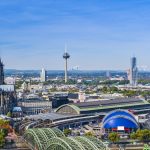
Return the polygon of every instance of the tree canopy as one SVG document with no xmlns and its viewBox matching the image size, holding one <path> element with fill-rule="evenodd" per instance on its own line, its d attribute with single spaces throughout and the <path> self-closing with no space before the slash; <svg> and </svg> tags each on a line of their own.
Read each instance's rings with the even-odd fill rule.
<svg viewBox="0 0 150 150">
<path fill-rule="evenodd" d="M 72 131 L 73 130 L 68 129 L 64 129 L 64 132 L 65 136 L 71 135 Z"/>
<path fill-rule="evenodd" d="M 136 133 L 133 133 L 129 136 L 133 139 L 137 139 L 143 142 L 145 142 L 150 141 L 150 130 L 146 129 L 142 130 L 137 130 Z"/>
<path fill-rule="evenodd" d="M 120 137 L 118 133 L 114 132 L 113 132 L 108 135 L 108 139 L 114 143 L 119 141 L 120 139 Z"/>
</svg>

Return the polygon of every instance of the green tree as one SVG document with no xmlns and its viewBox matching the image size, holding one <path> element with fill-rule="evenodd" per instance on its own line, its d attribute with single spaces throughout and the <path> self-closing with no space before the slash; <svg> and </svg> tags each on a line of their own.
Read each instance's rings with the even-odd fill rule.
<svg viewBox="0 0 150 150">
<path fill-rule="evenodd" d="M 144 142 L 150 141 L 150 130 L 146 129 L 142 130 L 138 130 L 136 133 L 137 135 L 137 139 Z"/>
<path fill-rule="evenodd" d="M 137 95 L 136 91 L 128 90 L 124 90 L 123 93 L 123 95 L 128 97 L 132 97 Z"/>
<path fill-rule="evenodd" d="M 129 80 L 121 80 L 123 81 L 119 81 L 119 85 L 122 85 L 129 84 Z"/>
<path fill-rule="evenodd" d="M 150 95 L 150 91 L 141 91 L 141 93 L 140 93 L 145 99 L 146 101 L 147 99 Z"/>
<path fill-rule="evenodd" d="M 9 121 L 7 120 L 0 119 L 0 128 L 4 128 L 5 126 L 9 125 Z"/>
<path fill-rule="evenodd" d="M 150 150 L 150 146 L 146 144 L 145 143 L 143 150 Z"/>
<path fill-rule="evenodd" d="M 8 129 L 4 129 L 6 128 L 2 129 L 1 128 L 1 132 L 5 138 L 8 134 Z"/>
<path fill-rule="evenodd" d="M 12 116 L 11 112 L 8 112 L 7 115 L 7 117 L 11 117 Z"/>
<path fill-rule="evenodd" d="M 84 136 L 94 136 L 92 132 L 88 132 L 84 134 L 86 135 Z"/>
<path fill-rule="evenodd" d="M 118 88 L 114 86 L 109 88 L 111 94 L 112 93 L 118 92 Z"/>
<path fill-rule="evenodd" d="M 114 143 L 119 141 L 120 139 L 119 135 L 117 134 L 119 133 L 113 132 L 109 134 L 108 139 Z"/>
<path fill-rule="evenodd" d="M 132 134 L 131 132 L 130 138 L 134 140 L 137 139 L 137 135 L 134 131 Z"/>
<path fill-rule="evenodd" d="M 21 88 L 21 84 L 22 85 L 24 81 L 16 81 L 15 86 L 16 90 L 17 89 Z"/>
<path fill-rule="evenodd" d="M 1 131 L 0 134 L 0 147 L 3 147 L 5 143 L 5 140 L 4 135 Z"/>
<path fill-rule="evenodd" d="M 108 91 L 108 89 L 105 85 L 102 89 L 103 94 L 104 93 L 107 93 Z"/>
<path fill-rule="evenodd" d="M 76 132 L 76 136 L 80 136 L 80 132 L 78 132 L 80 131 Z"/>
<path fill-rule="evenodd" d="M 64 129 L 64 131 L 63 131 L 65 135 L 66 136 L 71 135 L 72 131 L 73 130 L 68 129 Z"/>
</svg>

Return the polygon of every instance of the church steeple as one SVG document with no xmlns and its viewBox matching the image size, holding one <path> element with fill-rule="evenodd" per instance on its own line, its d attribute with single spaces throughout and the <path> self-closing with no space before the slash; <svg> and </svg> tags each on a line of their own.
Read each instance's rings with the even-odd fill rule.
<svg viewBox="0 0 150 150">
<path fill-rule="evenodd" d="M 4 65 L 0 57 L 0 85 L 4 84 Z"/>
</svg>

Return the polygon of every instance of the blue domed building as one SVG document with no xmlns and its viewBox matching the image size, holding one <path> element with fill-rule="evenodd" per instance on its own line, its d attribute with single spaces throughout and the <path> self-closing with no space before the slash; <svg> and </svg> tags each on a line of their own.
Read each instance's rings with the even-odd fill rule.
<svg viewBox="0 0 150 150">
<path fill-rule="evenodd" d="M 106 133 L 113 132 L 130 133 L 137 130 L 139 127 L 139 126 L 133 114 L 126 110 L 119 109 L 117 110 L 112 111 L 107 115 L 105 116 L 102 122 L 102 127 L 105 132 Z"/>
</svg>

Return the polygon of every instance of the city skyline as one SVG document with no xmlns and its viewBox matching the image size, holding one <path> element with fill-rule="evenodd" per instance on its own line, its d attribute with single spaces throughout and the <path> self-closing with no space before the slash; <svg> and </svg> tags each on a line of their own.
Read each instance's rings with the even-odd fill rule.
<svg viewBox="0 0 150 150">
<path fill-rule="evenodd" d="M 90 0 L 84 1 L 80 0 L 65 0 L 61 1 L 57 0 L 50 0 L 40 1 L 30 0 L 30 2 L 25 0 L 2 0 L 0 3 L 0 8 L 3 13 L 0 14 L 0 21 L 1 19 L 0 30 L 1 34 L 0 41 L 0 53 L 6 69 L 40 69 L 44 67 L 48 70 L 63 70 L 64 66 L 64 63 L 62 59 L 62 54 L 64 51 L 64 46 L 66 42 L 68 46 L 68 51 L 72 57 L 69 62 L 69 69 L 70 69 L 78 65 L 80 70 L 127 70 L 130 66 L 130 58 L 134 55 L 138 58 L 139 69 L 142 65 L 146 69 L 150 70 L 149 55 L 150 55 L 148 41 L 150 34 L 149 28 L 150 22 L 149 11 L 150 1 L 146 0 L 134 0 L 131 2 L 130 0 L 122 1 L 116 0 L 112 1 L 108 0 L 104 1 L 95 0 L 94 2 Z"/>
</svg>

